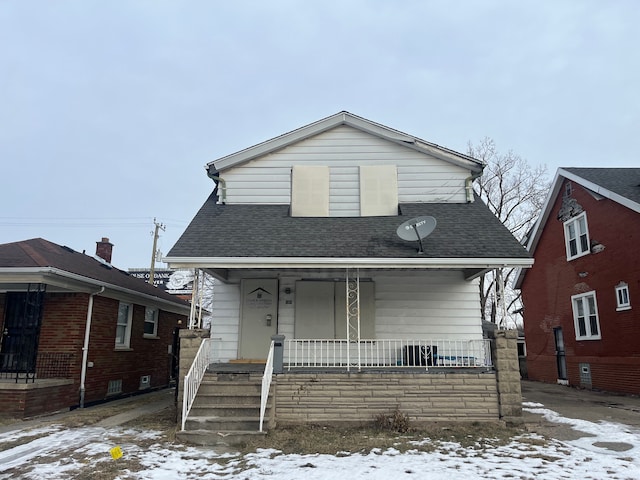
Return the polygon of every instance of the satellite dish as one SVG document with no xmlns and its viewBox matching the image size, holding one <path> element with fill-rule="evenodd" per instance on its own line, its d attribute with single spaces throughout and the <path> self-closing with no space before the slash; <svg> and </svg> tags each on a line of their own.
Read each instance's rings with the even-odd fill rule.
<svg viewBox="0 0 640 480">
<path fill-rule="evenodd" d="M 422 239 L 426 237 L 433 232 L 437 224 L 436 219 L 431 216 L 422 216 L 413 218 L 402 223 L 397 229 L 396 234 L 402 239 L 408 241 L 418 241 L 420 246 L 418 251 L 419 255 L 424 253 L 422 243 Z"/>
</svg>

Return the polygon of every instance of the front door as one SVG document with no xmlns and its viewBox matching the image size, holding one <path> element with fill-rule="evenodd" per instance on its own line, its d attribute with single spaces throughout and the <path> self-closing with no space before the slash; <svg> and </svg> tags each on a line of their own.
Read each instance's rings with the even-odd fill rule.
<svg viewBox="0 0 640 480">
<path fill-rule="evenodd" d="M 566 356 L 564 342 L 562 329 L 563 328 L 559 327 L 554 328 L 554 333 L 556 353 L 556 358 L 558 375 L 558 379 L 561 380 L 566 381 L 567 377 Z"/>
<path fill-rule="evenodd" d="M 277 331 L 278 283 L 277 279 L 244 279 L 241 284 L 241 323 L 239 359 L 250 360 L 265 360 L 268 354 L 271 338 Z"/>
<path fill-rule="evenodd" d="M 27 292 L 22 293 L 12 292 L 6 294 L 5 318 L 2 326 L 0 348 L 0 370 L 7 372 L 15 372 L 34 373 L 35 369 L 44 295 L 44 285 L 36 285 Z"/>
</svg>

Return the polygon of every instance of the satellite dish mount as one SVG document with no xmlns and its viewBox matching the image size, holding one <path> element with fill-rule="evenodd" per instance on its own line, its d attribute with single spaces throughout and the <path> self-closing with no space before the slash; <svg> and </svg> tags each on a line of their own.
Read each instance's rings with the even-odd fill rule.
<svg viewBox="0 0 640 480">
<path fill-rule="evenodd" d="M 428 236 L 435 228 L 437 224 L 436 219 L 431 216 L 422 216 L 420 217 L 416 217 L 402 223 L 397 229 L 397 235 L 402 239 L 408 241 L 418 241 L 419 245 L 418 254 L 424 254 L 422 239 Z"/>
</svg>

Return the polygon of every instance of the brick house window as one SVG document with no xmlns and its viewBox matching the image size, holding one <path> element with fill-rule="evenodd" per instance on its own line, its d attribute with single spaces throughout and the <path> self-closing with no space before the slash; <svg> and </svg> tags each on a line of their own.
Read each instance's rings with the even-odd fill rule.
<svg viewBox="0 0 640 480">
<path fill-rule="evenodd" d="M 567 258 L 568 261 L 590 253 L 589 236 L 587 224 L 586 211 L 581 214 L 572 218 L 564 223 L 565 239 Z"/>
<path fill-rule="evenodd" d="M 133 307 L 131 304 L 120 302 L 118 310 L 118 315 L 116 332 L 115 343 L 115 348 L 129 348 L 130 342 L 131 327 L 132 321 Z"/>
<path fill-rule="evenodd" d="M 574 321 L 576 336 L 576 340 L 596 340 L 601 338 L 595 291 L 572 296 L 572 302 Z"/>
<path fill-rule="evenodd" d="M 107 395 L 113 395 L 118 394 L 122 392 L 122 379 L 117 379 L 119 380 L 111 380 L 108 382 L 108 386 Z"/>
<path fill-rule="evenodd" d="M 616 310 L 618 311 L 631 309 L 630 298 L 629 293 L 628 284 L 624 282 L 620 282 L 615 288 L 617 306 Z"/>
<path fill-rule="evenodd" d="M 146 307 L 145 310 L 144 337 L 157 337 L 158 321 L 158 308 Z"/>
</svg>

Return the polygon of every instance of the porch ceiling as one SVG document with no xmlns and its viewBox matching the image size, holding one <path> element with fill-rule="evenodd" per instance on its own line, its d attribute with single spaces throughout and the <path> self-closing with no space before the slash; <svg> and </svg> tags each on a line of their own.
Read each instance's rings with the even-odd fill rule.
<svg viewBox="0 0 640 480">
<path fill-rule="evenodd" d="M 198 264 L 200 265 L 189 264 L 179 268 L 192 268 L 201 269 L 213 277 L 225 282 L 229 279 L 230 272 L 235 271 L 241 271 L 247 273 L 263 274 L 265 272 L 269 272 L 280 273 L 285 272 L 289 273 L 317 271 L 320 270 L 324 271 L 335 272 L 335 277 L 343 277 L 345 268 L 361 268 L 364 270 L 374 270 L 374 268 L 361 267 L 357 265 L 344 265 L 339 268 L 335 266 L 320 268 L 289 268 L 285 267 L 277 268 L 265 268 L 260 266 L 245 268 L 217 268 L 207 264 Z M 458 271 L 462 271 L 465 279 L 470 281 L 493 269 L 503 265 L 492 267 L 460 268 L 408 268 L 404 267 L 390 268 L 384 268 L 376 267 L 375 272 L 386 271 L 414 271 L 419 270 Z"/>
</svg>

